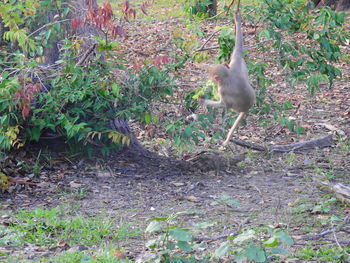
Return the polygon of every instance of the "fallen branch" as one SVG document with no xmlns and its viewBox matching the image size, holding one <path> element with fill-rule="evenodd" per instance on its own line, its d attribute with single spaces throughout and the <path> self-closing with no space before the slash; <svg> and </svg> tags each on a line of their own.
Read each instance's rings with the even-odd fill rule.
<svg viewBox="0 0 350 263">
<path fill-rule="evenodd" d="M 238 228 L 236 232 L 232 234 L 226 235 L 221 235 L 209 237 L 194 237 L 194 241 L 201 242 L 205 241 L 210 242 L 222 239 L 226 239 L 230 237 L 234 237 L 238 236 L 243 226 L 249 222 L 249 219 L 247 218 L 241 222 L 238 226 Z"/>
<path fill-rule="evenodd" d="M 337 198 L 341 201 L 350 204 L 350 186 L 341 183 L 326 181 L 316 180 L 317 183 L 321 190 L 334 193 L 336 197 Z"/>
<path fill-rule="evenodd" d="M 195 236 L 194 241 L 201 242 L 205 241 L 207 242 L 211 242 L 222 239 L 227 239 L 229 237 L 234 237 L 238 235 L 238 233 L 234 233 L 236 234 L 224 235 L 223 235 L 208 237 L 196 237 Z"/>
<path fill-rule="evenodd" d="M 29 182 L 22 178 L 16 177 L 8 177 L 8 179 L 11 183 L 18 184 L 26 185 L 31 186 L 36 186 L 37 184 L 38 183 Z"/>
<path fill-rule="evenodd" d="M 328 136 L 316 139 L 303 142 L 296 143 L 285 145 L 274 145 L 269 147 L 267 146 L 263 146 L 256 144 L 250 143 L 237 139 L 232 139 L 231 141 L 240 146 L 259 151 L 274 152 L 281 153 L 285 153 L 293 151 L 303 151 L 315 149 L 321 149 L 326 147 L 330 147 L 334 145 L 334 141 L 332 137 L 332 135 L 328 135 Z"/>
<path fill-rule="evenodd" d="M 339 241 L 338 243 L 344 245 L 350 245 L 350 241 Z M 337 243 L 336 241 L 337 240 L 329 239 L 325 238 L 325 239 L 320 240 L 322 241 L 326 241 L 330 242 Z"/>
<path fill-rule="evenodd" d="M 349 220 L 349 216 L 348 216 L 343 219 L 343 222 L 333 228 L 329 229 L 326 230 L 320 233 L 313 236 L 307 236 L 302 239 L 306 240 L 318 240 L 325 237 L 325 236 L 329 234 L 334 233 L 341 230 L 348 222 Z"/>
</svg>

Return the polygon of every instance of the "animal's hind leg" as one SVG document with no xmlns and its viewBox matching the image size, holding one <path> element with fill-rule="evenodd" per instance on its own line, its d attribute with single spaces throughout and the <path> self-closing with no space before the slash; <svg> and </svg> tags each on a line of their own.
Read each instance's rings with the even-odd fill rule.
<svg viewBox="0 0 350 263">
<path fill-rule="evenodd" d="M 203 103 L 204 103 L 204 105 L 216 108 L 226 108 L 226 107 L 223 101 L 222 100 L 218 101 L 216 101 L 205 99 Z"/>
<path fill-rule="evenodd" d="M 244 117 L 245 113 L 246 112 L 241 112 L 237 118 L 235 122 L 229 131 L 229 132 L 226 139 L 223 144 L 224 146 L 227 145 L 230 140 L 231 137 L 234 131 L 238 125 L 241 119 Z"/>
</svg>

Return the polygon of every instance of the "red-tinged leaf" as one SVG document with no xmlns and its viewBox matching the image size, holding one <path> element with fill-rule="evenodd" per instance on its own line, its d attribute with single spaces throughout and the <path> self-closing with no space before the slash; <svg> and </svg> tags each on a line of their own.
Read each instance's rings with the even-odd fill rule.
<svg viewBox="0 0 350 263">
<path fill-rule="evenodd" d="M 159 56 L 155 58 L 154 57 L 153 64 L 158 67 L 162 65 L 167 64 L 171 61 L 170 60 L 169 56 L 165 55 L 161 55 L 163 56 Z"/>
<path fill-rule="evenodd" d="M 56 245 L 59 247 L 63 247 L 67 246 L 67 242 L 65 241 L 61 241 Z"/>
<path fill-rule="evenodd" d="M 136 10 L 134 9 L 129 9 L 128 11 L 127 9 L 126 16 L 128 20 L 131 16 L 134 20 L 136 17 Z"/>
<path fill-rule="evenodd" d="M 138 62 L 134 62 L 132 66 L 133 70 L 136 72 L 140 71 L 142 67 L 142 65 L 145 63 L 142 61 L 136 61 Z"/>
<path fill-rule="evenodd" d="M 25 119 L 29 116 L 30 110 L 30 108 L 28 104 L 26 104 L 22 106 L 22 115 L 23 119 Z"/>
<path fill-rule="evenodd" d="M 115 258 L 120 259 L 125 258 L 125 256 L 122 251 L 118 250 L 117 250 L 113 253 L 114 257 L 117 257 Z"/>
<path fill-rule="evenodd" d="M 108 14 L 112 14 L 113 12 L 112 11 L 112 7 L 110 3 L 111 2 L 104 2 L 103 7 L 105 9 Z"/>
<path fill-rule="evenodd" d="M 94 21 L 96 16 L 95 11 L 92 7 L 89 6 L 88 8 L 87 17 L 89 20 Z"/>
<path fill-rule="evenodd" d="M 84 23 L 82 19 L 80 18 L 74 18 L 71 20 L 71 24 L 73 29 L 77 29 L 79 27 Z"/>
<path fill-rule="evenodd" d="M 145 4 L 141 4 L 141 7 L 140 8 L 142 12 L 146 15 L 148 15 L 148 14 L 146 10 Z"/>
<path fill-rule="evenodd" d="M 126 14 L 130 6 L 129 1 L 124 1 L 126 2 L 122 3 L 122 11 L 125 15 Z"/>
</svg>

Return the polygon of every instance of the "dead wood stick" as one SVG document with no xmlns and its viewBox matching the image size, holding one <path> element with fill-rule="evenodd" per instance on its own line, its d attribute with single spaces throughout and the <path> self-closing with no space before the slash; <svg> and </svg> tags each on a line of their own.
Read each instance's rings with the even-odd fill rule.
<svg viewBox="0 0 350 263">
<path fill-rule="evenodd" d="M 307 141 L 286 145 L 277 145 L 270 147 L 270 152 L 280 152 L 301 151 L 315 149 L 320 149 L 334 145 L 334 141 L 332 137 L 332 135 L 328 135 L 328 136 Z"/>
<path fill-rule="evenodd" d="M 342 201 L 347 203 L 350 204 L 350 186 L 341 183 L 335 182 L 325 181 L 321 181 L 321 179 L 316 178 L 316 182 L 321 190 L 328 192 L 330 192 L 335 193 L 336 197 L 337 198 Z"/>
<path fill-rule="evenodd" d="M 305 240 L 317 240 L 322 238 L 329 234 L 333 233 L 337 231 L 340 231 L 348 222 L 349 216 L 346 216 L 343 220 L 343 222 L 333 228 L 329 229 L 326 230 L 320 233 L 313 236 L 309 236 L 305 237 Z"/>
<path fill-rule="evenodd" d="M 347 171 L 347 169 L 345 168 L 334 167 L 326 165 L 317 165 L 318 168 L 330 170 L 331 169 L 335 171 Z M 300 170 L 315 169 L 315 166 L 295 166 L 287 168 L 287 170 L 293 171 L 294 170 Z"/>
<path fill-rule="evenodd" d="M 202 51 L 206 44 L 219 32 L 220 32 L 221 29 L 214 31 L 208 38 L 201 46 L 201 47 L 194 51 L 196 52 L 193 53 L 197 52 Z"/>
<path fill-rule="evenodd" d="M 268 151 L 268 148 L 265 147 L 260 145 L 247 142 L 244 141 L 239 139 L 231 139 L 231 141 L 240 146 L 255 150 L 260 151 Z"/>
<path fill-rule="evenodd" d="M 306 240 L 317 240 L 329 234 L 334 232 L 334 229 L 329 229 L 327 230 L 326 230 L 320 233 L 313 236 L 309 236 L 304 239 Z"/>
<path fill-rule="evenodd" d="M 194 241 L 201 242 L 206 241 L 210 242 L 222 239 L 227 239 L 229 237 L 234 237 L 238 235 L 238 233 L 234 233 L 234 234 L 227 235 L 223 235 L 208 237 L 196 237 L 195 236 Z"/>
<path fill-rule="evenodd" d="M 222 239 L 227 239 L 229 237 L 235 237 L 239 235 L 240 231 L 241 230 L 243 225 L 248 223 L 249 221 L 249 219 L 247 218 L 241 222 L 238 227 L 237 231 L 235 233 L 227 235 L 223 235 L 208 237 L 196 237 L 195 236 L 194 241 L 201 242 L 206 241 L 210 242 Z"/>
<path fill-rule="evenodd" d="M 269 147 L 265 147 L 257 144 L 250 143 L 237 139 L 232 139 L 231 141 L 238 145 L 255 150 L 259 151 L 274 152 L 281 153 L 285 153 L 293 151 L 302 151 L 316 149 L 321 149 L 327 147 L 333 146 L 334 145 L 334 141 L 332 137 L 332 135 L 328 135 L 328 136 L 311 140 L 303 142 L 296 143 L 285 145 L 274 145 Z"/>
<path fill-rule="evenodd" d="M 77 63 L 76 66 L 80 66 L 81 65 L 86 61 L 90 54 L 94 51 L 97 46 L 97 45 L 95 42 L 85 53 Z"/>
<path fill-rule="evenodd" d="M 338 243 L 344 245 L 350 245 L 350 241 L 339 241 Z M 326 241 L 330 242 L 337 243 L 336 241 L 332 239 L 328 239 L 326 238 L 324 239 L 319 240 L 322 241 Z"/>
</svg>

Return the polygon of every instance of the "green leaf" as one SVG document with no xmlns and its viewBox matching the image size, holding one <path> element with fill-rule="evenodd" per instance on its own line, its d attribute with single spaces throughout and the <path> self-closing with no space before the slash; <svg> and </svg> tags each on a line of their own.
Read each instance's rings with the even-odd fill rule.
<svg viewBox="0 0 350 263">
<path fill-rule="evenodd" d="M 159 232 L 161 229 L 161 225 L 159 221 L 152 221 L 147 227 L 145 231 L 146 233 L 150 233 Z"/>
<path fill-rule="evenodd" d="M 169 234 L 172 237 L 176 240 L 179 241 L 185 241 L 187 242 L 192 241 L 192 237 L 190 233 L 180 228 L 176 227 L 176 228 L 170 231 Z"/>
<path fill-rule="evenodd" d="M 235 243 L 241 243 L 245 241 L 250 240 L 256 237 L 255 232 L 255 231 L 250 229 L 246 231 L 236 237 L 233 241 Z"/>
<path fill-rule="evenodd" d="M 182 241 L 178 241 L 177 244 L 178 247 L 182 250 L 186 252 L 190 252 L 192 251 L 192 247 L 191 246 L 188 242 Z"/>
<path fill-rule="evenodd" d="M 266 29 L 262 30 L 259 34 L 259 38 L 263 38 L 261 37 L 264 36 L 268 39 L 270 38 L 270 34 L 268 30 Z"/>
<path fill-rule="evenodd" d="M 296 134 L 299 135 L 305 132 L 305 129 L 301 126 L 296 126 L 295 129 Z"/>
<path fill-rule="evenodd" d="M 245 250 L 245 253 L 248 259 L 257 262 L 265 262 L 266 260 L 266 258 L 265 251 L 261 248 L 253 244 L 251 244 L 250 247 Z"/>
<path fill-rule="evenodd" d="M 145 245 L 147 246 L 145 247 L 151 248 L 152 248 L 152 249 L 156 247 L 157 243 L 158 240 L 156 239 L 150 239 L 152 240 L 148 240 Z"/>
<path fill-rule="evenodd" d="M 186 136 L 189 137 L 191 137 L 193 129 L 192 131 L 192 128 L 190 126 L 186 126 L 184 131 Z"/>
<path fill-rule="evenodd" d="M 146 124 L 150 124 L 152 119 L 152 115 L 148 113 L 145 113 L 144 116 L 144 121 Z"/>
<path fill-rule="evenodd" d="M 282 241 L 291 246 L 292 244 L 293 246 L 294 242 L 293 240 L 289 235 L 284 232 L 279 232 L 274 235 Z"/>
<path fill-rule="evenodd" d="M 31 139 L 32 140 L 37 142 L 38 141 L 39 141 L 41 134 L 41 129 L 37 127 L 32 127 L 34 128 L 28 129 L 28 132 Z"/>
<path fill-rule="evenodd" d="M 230 252 L 231 248 L 231 246 L 229 242 L 227 241 L 225 242 L 223 242 L 220 246 L 220 247 L 215 250 L 214 255 L 219 258 L 223 258 L 225 256 Z"/>
<path fill-rule="evenodd" d="M 274 246 L 278 245 L 278 238 L 272 237 L 262 243 L 264 244 L 264 245 L 268 247 L 276 247 Z"/>
</svg>

